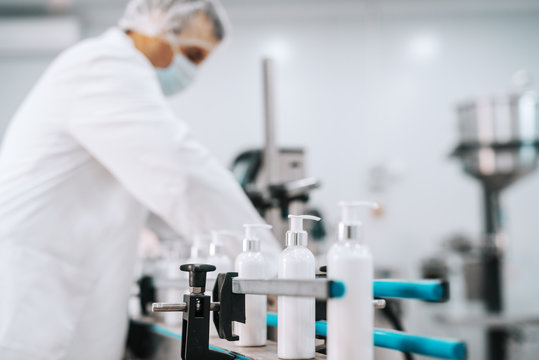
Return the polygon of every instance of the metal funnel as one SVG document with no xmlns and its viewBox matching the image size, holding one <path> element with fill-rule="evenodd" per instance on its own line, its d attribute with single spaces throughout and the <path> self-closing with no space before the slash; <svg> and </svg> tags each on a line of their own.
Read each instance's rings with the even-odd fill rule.
<svg viewBox="0 0 539 360">
<path fill-rule="evenodd" d="M 451 155 L 460 158 L 464 171 L 479 180 L 483 188 L 483 197 L 484 239 L 480 247 L 481 267 L 481 292 L 487 313 L 502 313 L 504 307 L 503 300 L 503 227 L 499 197 L 501 191 L 508 186 L 536 169 L 539 150 L 539 116 L 537 96 L 533 91 L 524 91 L 519 93 L 495 97 L 486 97 L 461 103 L 457 106 L 460 142 Z M 487 360 L 506 360 L 508 352 L 507 347 L 508 331 L 503 328 L 488 328 L 486 332 L 487 340 Z"/>
<path fill-rule="evenodd" d="M 461 160 L 464 171 L 482 182 L 484 186 L 493 191 L 499 191 L 536 169 L 539 150 L 539 130 L 538 103 L 536 95 L 532 90 L 518 94 L 513 94 L 505 96 L 486 97 L 464 102 L 458 105 L 457 109 L 458 115 L 460 142 L 452 154 Z"/>
</svg>

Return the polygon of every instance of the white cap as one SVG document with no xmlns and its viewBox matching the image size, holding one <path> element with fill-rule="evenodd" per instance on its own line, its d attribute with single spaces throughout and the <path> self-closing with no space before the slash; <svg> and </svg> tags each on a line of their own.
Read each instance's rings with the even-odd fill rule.
<svg viewBox="0 0 539 360">
<path fill-rule="evenodd" d="M 362 236 L 362 223 L 360 220 L 360 208 L 365 207 L 373 209 L 379 209 L 379 204 L 367 201 L 342 201 L 338 203 L 341 208 L 341 221 L 338 228 L 338 238 L 340 241 L 353 240 L 360 240 Z"/>
<path fill-rule="evenodd" d="M 245 236 L 243 240 L 243 252 L 252 251 L 256 252 L 260 251 L 260 241 L 256 235 L 257 233 L 256 229 L 266 229 L 268 230 L 272 228 L 272 226 L 267 224 L 244 224 L 243 226 L 245 229 Z"/>
<path fill-rule="evenodd" d="M 307 242 L 307 232 L 303 228 L 303 220 L 311 220 L 318 221 L 322 220 L 318 217 L 310 215 L 289 215 L 290 223 L 290 230 L 286 234 L 286 240 L 287 246 L 296 245 L 306 246 Z"/>
</svg>

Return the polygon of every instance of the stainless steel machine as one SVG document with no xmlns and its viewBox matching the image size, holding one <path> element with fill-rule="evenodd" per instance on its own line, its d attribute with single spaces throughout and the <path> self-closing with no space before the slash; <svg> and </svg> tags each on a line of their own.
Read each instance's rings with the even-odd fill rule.
<svg viewBox="0 0 539 360">
<path fill-rule="evenodd" d="M 265 141 L 264 148 L 246 151 L 237 156 L 232 165 L 232 171 L 255 206 L 268 223 L 272 225 L 274 234 L 277 239 L 285 239 L 285 233 L 288 228 L 288 214 L 302 214 L 306 212 L 306 205 L 309 199 L 310 192 L 320 186 L 318 179 L 306 176 L 305 163 L 305 151 L 301 148 L 283 148 L 278 146 L 276 138 L 276 131 L 277 123 L 275 115 L 275 91 L 274 76 L 275 66 L 272 59 L 267 58 L 262 61 L 263 69 L 264 111 L 264 133 Z M 318 231 L 314 231 L 315 236 Z"/>
<path fill-rule="evenodd" d="M 452 155 L 461 161 L 464 172 L 476 178 L 481 184 L 483 195 L 483 238 L 478 252 L 480 267 L 480 295 L 488 314 L 495 316 L 504 312 L 503 278 L 504 248 L 507 240 L 504 232 L 502 210 L 500 203 L 500 193 L 507 187 L 536 169 L 539 150 L 539 112 L 537 95 L 534 91 L 524 89 L 513 94 L 478 98 L 460 103 L 457 108 L 459 131 L 459 143 Z M 508 358 L 507 344 L 508 336 L 507 329 L 499 325 L 487 328 L 487 360 L 502 360 Z"/>
</svg>

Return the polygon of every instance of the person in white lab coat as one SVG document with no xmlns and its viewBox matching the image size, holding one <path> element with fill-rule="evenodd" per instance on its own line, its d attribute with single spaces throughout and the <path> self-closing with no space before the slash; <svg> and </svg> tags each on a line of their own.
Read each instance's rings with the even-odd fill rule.
<svg viewBox="0 0 539 360">
<path fill-rule="evenodd" d="M 85 359 L 116 360 L 122 356 L 127 323 L 127 302 L 132 279 L 138 237 L 149 210 L 158 215 L 185 238 L 214 229 L 239 229 L 242 224 L 262 221 L 230 173 L 222 166 L 192 137 L 186 124 L 173 114 L 163 95 L 181 91 L 190 83 L 202 62 L 224 38 L 226 28 L 219 5 L 210 0 L 133 0 L 118 27 L 110 29 L 102 36 L 79 43 L 59 56 L 42 76 L 16 113 L 5 136 L 0 153 L 0 359 Z M 280 250 L 277 241 L 269 235 L 262 239 L 265 252 L 275 254 Z M 236 252 L 241 248 L 239 243 L 232 246 Z"/>
</svg>

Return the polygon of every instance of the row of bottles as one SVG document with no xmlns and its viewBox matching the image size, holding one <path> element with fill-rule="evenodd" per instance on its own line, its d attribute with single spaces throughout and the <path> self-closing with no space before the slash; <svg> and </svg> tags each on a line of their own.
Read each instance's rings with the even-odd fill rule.
<svg viewBox="0 0 539 360">
<path fill-rule="evenodd" d="M 329 300 L 327 305 L 328 325 L 327 349 L 328 359 L 343 360 L 362 359 L 373 360 L 373 332 L 374 320 L 372 283 L 373 279 L 373 259 L 368 247 L 363 244 L 363 226 L 360 220 L 360 211 L 361 207 L 378 208 L 377 204 L 369 202 L 341 202 L 342 215 L 338 230 L 338 240 L 330 249 L 327 255 L 328 278 L 343 281 L 346 286 L 346 295 L 342 298 Z M 315 298 L 306 298 L 281 296 L 278 300 L 278 358 L 283 359 L 310 359 L 315 357 Z M 315 258 L 307 246 L 309 236 L 303 228 L 303 220 L 320 221 L 318 217 L 306 215 L 290 215 L 290 229 L 286 234 L 286 249 L 279 255 L 278 279 L 315 279 Z M 248 295 L 246 299 L 246 324 L 237 323 L 236 330 L 240 338 L 238 346 L 261 346 L 266 344 L 266 296 Z M 256 227 L 270 228 L 266 225 L 247 225 L 244 241 L 244 252 L 236 259 L 236 269 L 240 278 L 265 279 L 265 263 L 255 231 Z"/>
<path fill-rule="evenodd" d="M 371 253 L 363 243 L 363 227 L 360 219 L 361 207 L 377 208 L 378 204 L 367 202 L 340 202 L 342 212 L 338 230 L 337 241 L 330 249 L 327 255 L 327 278 L 343 281 L 346 286 L 346 295 L 342 298 L 328 300 L 327 309 L 328 322 L 327 347 L 327 357 L 331 360 L 373 359 L 373 334 L 374 314 L 372 302 L 373 262 Z M 278 300 L 278 358 L 283 359 L 311 359 L 315 357 L 315 298 L 308 298 L 280 296 Z M 308 235 L 303 228 L 303 220 L 320 221 L 318 217 L 306 215 L 290 215 L 290 229 L 286 234 L 286 247 L 279 256 L 278 279 L 315 279 L 315 257 L 307 247 Z M 260 249 L 260 241 L 257 235 L 257 231 L 271 229 L 271 225 L 261 224 L 246 224 L 244 227 L 243 252 L 235 258 L 234 268 L 240 279 L 267 279 L 270 275 L 267 270 L 269 266 Z M 267 335 L 266 331 L 267 297 L 263 295 L 245 295 L 246 323 L 234 323 L 234 331 L 239 337 L 238 346 L 262 346 L 266 344 Z M 191 255 L 186 263 L 208 263 L 216 266 L 217 270 L 208 274 L 208 289 L 212 289 L 217 274 L 232 271 L 232 260 L 226 255 L 225 246 L 227 237 L 236 235 L 228 231 L 212 231 L 209 256 L 203 257 L 203 243 L 195 240 L 191 249 Z"/>
</svg>

